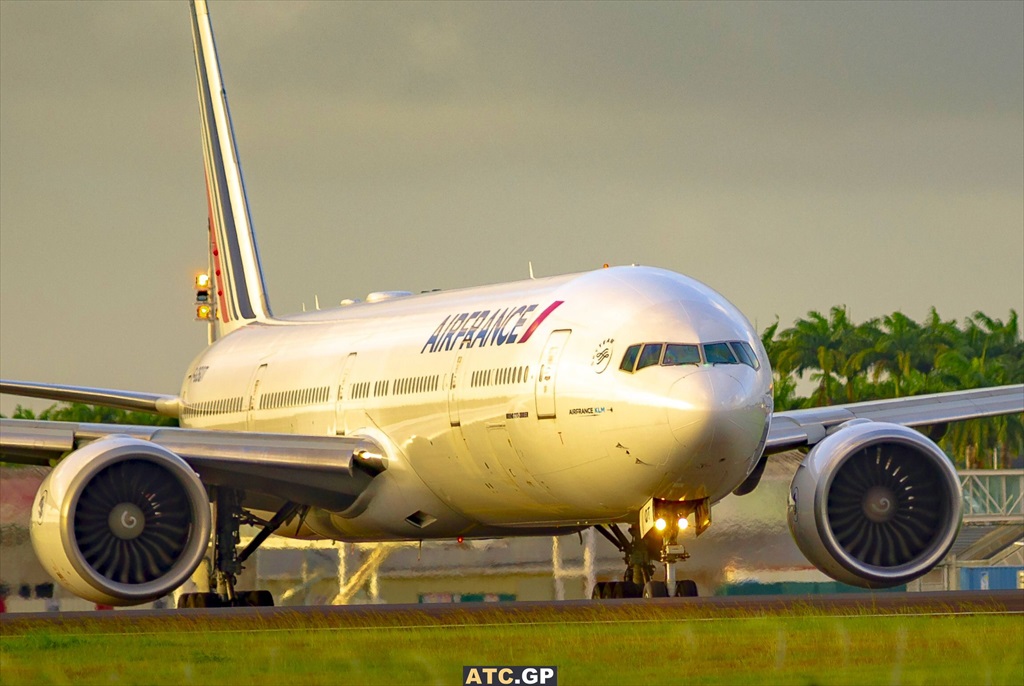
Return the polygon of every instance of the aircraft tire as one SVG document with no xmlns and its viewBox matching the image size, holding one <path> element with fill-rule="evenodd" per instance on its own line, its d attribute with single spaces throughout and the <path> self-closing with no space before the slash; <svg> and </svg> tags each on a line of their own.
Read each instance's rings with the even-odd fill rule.
<svg viewBox="0 0 1024 686">
<path fill-rule="evenodd" d="M 698 597 L 698 592 L 696 584 L 693 580 L 687 579 L 676 582 L 674 593 L 674 597 Z"/>
<path fill-rule="evenodd" d="M 639 585 L 631 581 L 622 582 L 623 588 L 623 598 L 639 598 L 643 597 L 643 588 Z"/>
<path fill-rule="evenodd" d="M 184 593 L 178 598 L 177 609 L 209 608 L 213 608 L 222 606 L 219 596 L 214 593 Z"/>
<path fill-rule="evenodd" d="M 238 596 L 239 605 L 246 607 L 274 607 L 274 600 L 272 594 L 268 591 L 264 590 L 245 591 Z"/>
<path fill-rule="evenodd" d="M 643 592 L 643 598 L 664 598 L 669 597 L 667 585 L 664 581 L 649 581 L 644 585 Z"/>
</svg>

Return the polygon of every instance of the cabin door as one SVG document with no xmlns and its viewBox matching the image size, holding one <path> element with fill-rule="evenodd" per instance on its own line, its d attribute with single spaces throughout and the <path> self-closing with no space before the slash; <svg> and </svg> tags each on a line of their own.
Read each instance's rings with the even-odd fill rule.
<svg viewBox="0 0 1024 686">
<path fill-rule="evenodd" d="M 549 336 L 540 359 L 535 390 L 537 419 L 556 418 L 556 381 L 559 362 L 572 330 L 554 330 Z"/>
<path fill-rule="evenodd" d="M 350 398 L 351 390 L 349 386 L 349 382 L 356 359 L 358 353 L 350 353 L 345 359 L 342 368 L 336 398 L 336 435 L 345 435 L 347 431 L 346 414 L 346 408 L 350 403 Z"/>
<path fill-rule="evenodd" d="M 457 355 L 453 364 L 452 371 L 450 377 L 448 392 L 448 407 L 451 426 L 461 426 L 460 415 L 458 404 L 458 385 L 460 381 L 460 371 L 462 367 L 463 358 L 461 355 Z"/>
<path fill-rule="evenodd" d="M 261 381 L 268 364 L 262 364 L 258 368 L 253 376 L 250 387 L 247 409 L 247 427 L 250 431 L 255 430 L 255 413 L 260 407 L 260 402 L 262 393 L 261 388 Z"/>
</svg>

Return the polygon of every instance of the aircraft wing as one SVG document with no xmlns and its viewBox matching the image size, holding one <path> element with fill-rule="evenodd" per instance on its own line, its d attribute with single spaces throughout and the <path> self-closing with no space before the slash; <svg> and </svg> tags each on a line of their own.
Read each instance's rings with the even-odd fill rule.
<svg viewBox="0 0 1024 686">
<path fill-rule="evenodd" d="M 0 380 L 0 393 L 68 402 L 77 402 L 132 411 L 148 412 L 176 418 L 180 416 L 181 402 L 178 396 L 109 389 L 5 380 Z"/>
<path fill-rule="evenodd" d="M 778 412 L 773 415 L 765 449 L 765 453 L 777 453 L 796 448 L 812 446 L 821 440 L 835 427 L 849 420 L 862 418 L 914 427 L 935 427 L 933 433 L 942 431 L 949 422 L 1024 412 L 1024 385 L 1014 385 L 857 403 Z"/>
<path fill-rule="evenodd" d="M 384 452 L 375 442 L 365 438 L 220 431 L 129 425 L 0 419 L 0 460 L 30 464 L 45 464 L 104 436 L 121 435 L 158 444 L 181 457 L 196 471 L 207 485 L 228 487 L 244 491 L 272 505 L 286 501 L 338 511 L 348 508 L 385 465 Z"/>
</svg>

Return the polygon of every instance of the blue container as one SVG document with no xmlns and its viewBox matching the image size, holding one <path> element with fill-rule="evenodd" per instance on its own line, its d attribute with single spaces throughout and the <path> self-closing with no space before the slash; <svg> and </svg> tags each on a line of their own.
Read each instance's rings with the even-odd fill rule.
<svg viewBox="0 0 1024 686">
<path fill-rule="evenodd" d="M 716 590 L 715 595 L 721 596 L 774 595 L 809 595 L 855 593 L 906 592 L 906 585 L 900 585 L 892 588 L 872 590 L 848 585 L 834 581 L 829 582 L 776 582 L 772 583 L 746 582 L 723 585 Z"/>
<path fill-rule="evenodd" d="M 1000 567 L 973 567 L 960 569 L 960 590 L 1003 590 L 1024 589 L 1024 567 L 1016 566 L 1002 566 Z"/>
</svg>

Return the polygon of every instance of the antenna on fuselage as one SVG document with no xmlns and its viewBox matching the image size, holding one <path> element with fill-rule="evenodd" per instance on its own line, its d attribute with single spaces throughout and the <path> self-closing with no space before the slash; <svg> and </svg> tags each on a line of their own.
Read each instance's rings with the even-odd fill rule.
<svg viewBox="0 0 1024 686">
<path fill-rule="evenodd" d="M 536 279 L 535 278 L 532 263 L 532 261 L 528 261 L 529 274 L 529 278 L 532 280 Z"/>
</svg>

